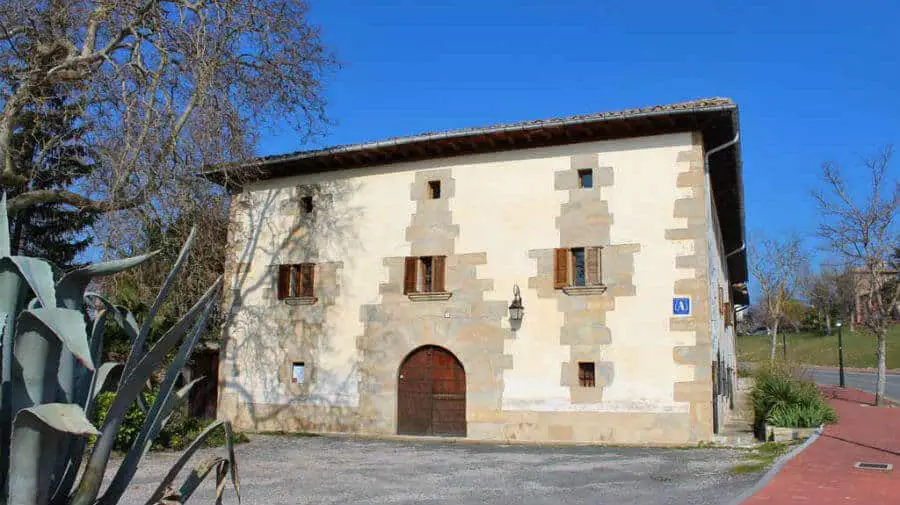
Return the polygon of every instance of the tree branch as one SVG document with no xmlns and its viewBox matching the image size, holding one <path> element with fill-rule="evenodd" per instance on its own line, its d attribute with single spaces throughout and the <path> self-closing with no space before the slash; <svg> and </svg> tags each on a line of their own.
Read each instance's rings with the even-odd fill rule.
<svg viewBox="0 0 900 505">
<path fill-rule="evenodd" d="M 133 208 L 143 203 L 143 198 L 139 196 L 122 200 L 94 200 L 67 190 L 33 190 L 21 194 L 9 200 L 7 204 L 7 210 L 10 215 L 14 215 L 27 208 L 39 204 L 55 203 L 70 205 L 81 210 L 96 212 L 108 212 Z"/>
</svg>

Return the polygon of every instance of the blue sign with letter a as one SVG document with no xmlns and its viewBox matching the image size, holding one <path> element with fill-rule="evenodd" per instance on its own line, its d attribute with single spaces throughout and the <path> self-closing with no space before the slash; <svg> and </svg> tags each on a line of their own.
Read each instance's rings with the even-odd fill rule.
<svg viewBox="0 0 900 505">
<path fill-rule="evenodd" d="M 673 315 L 690 315 L 690 298 L 684 297 L 678 298 L 673 298 L 673 302 L 672 307 Z"/>
</svg>

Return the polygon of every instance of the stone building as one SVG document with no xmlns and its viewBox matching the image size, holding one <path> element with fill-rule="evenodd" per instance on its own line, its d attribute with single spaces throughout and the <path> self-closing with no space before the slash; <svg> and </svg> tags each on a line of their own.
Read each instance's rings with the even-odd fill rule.
<svg viewBox="0 0 900 505">
<path fill-rule="evenodd" d="M 737 106 L 729 99 L 707 99 L 665 106 L 427 134 L 263 158 L 210 171 L 206 175 L 234 190 L 228 248 L 226 308 L 231 314 L 224 328 L 219 375 L 218 416 L 232 420 L 239 429 L 456 436 L 482 440 L 684 444 L 710 440 L 729 414 L 729 392 L 735 367 L 733 305 L 746 302 L 746 267 Z M 514 293 L 519 293 L 525 311 L 515 310 Z"/>
</svg>

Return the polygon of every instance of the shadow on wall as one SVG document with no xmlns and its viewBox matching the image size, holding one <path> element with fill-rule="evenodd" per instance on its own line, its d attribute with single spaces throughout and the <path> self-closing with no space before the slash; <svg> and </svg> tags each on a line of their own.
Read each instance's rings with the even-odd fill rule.
<svg viewBox="0 0 900 505">
<path fill-rule="evenodd" d="M 356 406 L 359 373 L 355 362 L 347 376 L 336 376 L 318 368 L 318 356 L 335 350 L 336 316 L 332 310 L 339 295 L 343 266 L 353 257 L 342 252 L 362 249 L 358 234 L 363 209 L 351 205 L 352 196 L 359 190 L 359 183 L 339 180 L 314 184 L 278 188 L 239 194 L 233 198 L 227 252 L 226 280 L 232 283 L 223 301 L 225 320 L 222 327 L 223 343 L 220 370 L 220 415 L 234 417 L 238 426 L 251 429 L 297 431 L 315 425 L 321 430 L 323 413 L 335 408 Z M 279 264 L 308 263 L 317 263 L 315 287 L 316 304 L 291 307 L 277 299 L 276 287 Z M 305 364 L 306 378 L 303 384 L 291 384 L 291 361 L 301 361 Z M 283 414 L 288 410 L 297 411 L 298 405 L 310 406 L 309 416 L 288 417 Z M 354 426 L 327 426 L 329 431 L 350 431 Z M 323 417 L 348 419 L 344 415 Z M 311 200 L 312 210 L 306 207 Z"/>
</svg>

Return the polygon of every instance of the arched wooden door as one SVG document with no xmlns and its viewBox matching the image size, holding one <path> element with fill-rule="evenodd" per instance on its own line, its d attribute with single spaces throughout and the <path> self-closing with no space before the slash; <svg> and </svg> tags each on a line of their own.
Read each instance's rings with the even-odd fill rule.
<svg viewBox="0 0 900 505">
<path fill-rule="evenodd" d="M 439 435 L 466 436 L 466 376 L 462 365 L 454 355 L 445 349 L 435 346 L 423 346 L 412 352 L 401 364 L 398 377 L 398 434 L 409 435 Z"/>
</svg>

